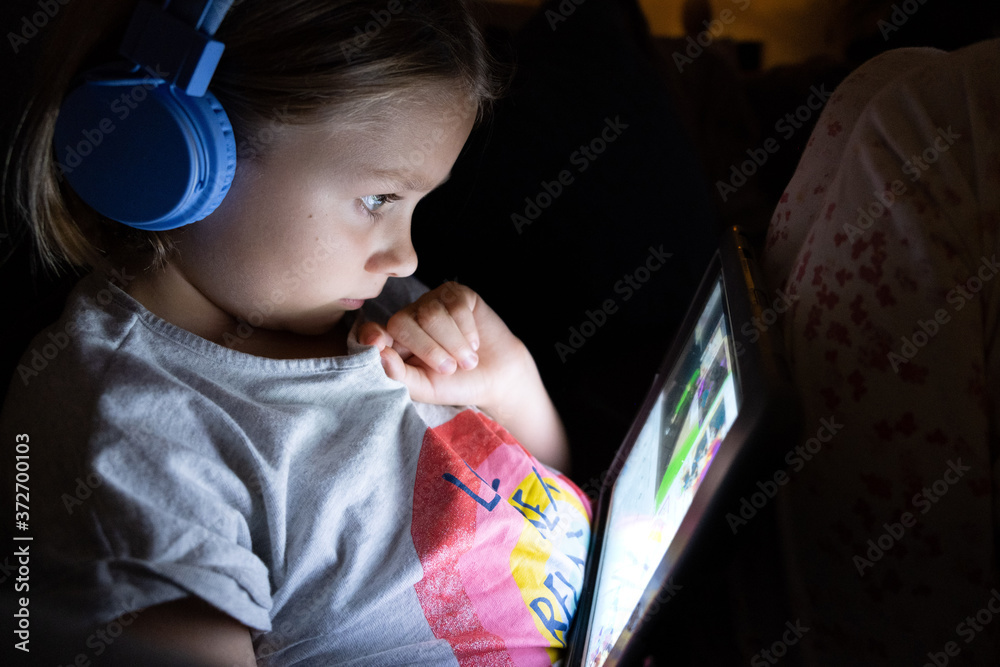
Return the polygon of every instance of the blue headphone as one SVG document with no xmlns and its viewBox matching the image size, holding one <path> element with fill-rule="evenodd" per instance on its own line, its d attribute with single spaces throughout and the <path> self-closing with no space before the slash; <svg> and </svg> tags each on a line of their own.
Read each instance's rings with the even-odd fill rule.
<svg viewBox="0 0 1000 667">
<path fill-rule="evenodd" d="M 176 228 L 206 218 L 222 201 L 231 185 L 236 165 L 236 146 L 231 124 L 219 101 L 207 89 L 225 46 L 212 38 L 233 0 L 166 0 L 158 4 L 142 0 L 132 17 L 119 52 L 133 63 L 125 72 L 119 64 L 85 72 L 83 82 L 64 99 L 56 121 L 54 140 L 59 169 L 82 200 L 106 217 L 140 229 L 157 231 Z"/>
</svg>

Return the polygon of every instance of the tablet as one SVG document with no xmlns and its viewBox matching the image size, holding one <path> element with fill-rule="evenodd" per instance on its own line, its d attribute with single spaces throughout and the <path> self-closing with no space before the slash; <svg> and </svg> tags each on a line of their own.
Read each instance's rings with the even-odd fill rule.
<svg viewBox="0 0 1000 667">
<path fill-rule="evenodd" d="M 788 433 L 794 397 L 773 334 L 754 325 L 766 305 L 766 295 L 748 245 L 735 228 L 728 233 L 713 258 L 673 344 L 663 362 L 641 410 L 616 455 L 600 495 L 584 587 L 571 635 L 569 663 L 596 667 L 619 663 L 635 648 L 635 640 L 652 621 L 657 608 L 673 594 L 671 580 L 685 560 L 710 544 L 697 539 L 709 523 L 724 524 L 723 500 L 738 477 L 735 464 L 755 456 L 754 442 L 765 440 L 770 433 Z"/>
</svg>

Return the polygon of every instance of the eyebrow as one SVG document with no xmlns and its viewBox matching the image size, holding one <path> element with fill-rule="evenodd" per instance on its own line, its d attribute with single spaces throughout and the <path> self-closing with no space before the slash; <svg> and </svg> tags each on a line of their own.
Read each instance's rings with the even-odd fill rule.
<svg viewBox="0 0 1000 667">
<path fill-rule="evenodd" d="M 403 172 L 396 170 L 370 169 L 362 171 L 362 177 L 370 177 L 390 182 L 403 190 L 424 191 L 431 191 L 442 185 L 449 180 L 452 175 L 450 171 L 440 182 L 435 185 L 424 179 L 419 177 L 408 176 Z"/>
</svg>

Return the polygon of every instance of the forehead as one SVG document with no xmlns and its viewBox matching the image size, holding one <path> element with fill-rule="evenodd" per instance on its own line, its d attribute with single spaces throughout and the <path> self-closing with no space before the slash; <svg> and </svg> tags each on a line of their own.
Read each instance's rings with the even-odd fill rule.
<svg viewBox="0 0 1000 667">
<path fill-rule="evenodd" d="M 477 109 L 453 95 L 425 95 L 382 105 L 360 120 L 355 117 L 340 117 L 313 124 L 285 126 L 264 161 L 280 164 L 283 168 L 335 170 L 339 176 L 354 182 L 362 179 L 395 185 L 394 189 L 430 190 L 446 178 L 451 166 L 468 137 L 474 123 Z"/>
<path fill-rule="evenodd" d="M 446 179 L 453 163 L 468 137 L 474 123 L 475 111 L 459 105 L 454 99 L 439 100 L 393 108 L 371 121 L 359 126 L 334 129 L 331 134 L 331 143 L 337 147 L 355 179 L 362 178 L 395 184 L 398 189 L 422 191 L 429 191 Z"/>
</svg>

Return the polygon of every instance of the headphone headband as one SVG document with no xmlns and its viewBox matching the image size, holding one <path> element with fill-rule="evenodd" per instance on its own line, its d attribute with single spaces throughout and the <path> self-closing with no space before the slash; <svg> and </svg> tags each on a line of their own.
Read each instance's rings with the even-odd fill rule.
<svg viewBox="0 0 1000 667">
<path fill-rule="evenodd" d="M 164 0 L 163 9 L 204 33 L 211 36 L 215 34 L 225 15 L 233 4 L 233 0 Z"/>
<path fill-rule="evenodd" d="M 140 66 L 161 76 L 190 96 L 199 97 L 204 95 L 221 57 L 224 45 L 211 38 L 234 0 L 169 0 L 159 7 L 148 0 L 142 0 L 133 14 L 120 48 L 121 54 Z"/>
<path fill-rule="evenodd" d="M 132 16 L 119 52 L 136 65 L 125 73 L 120 67 L 92 69 L 62 103 L 55 127 L 54 143 L 59 169 L 77 194 L 93 209 L 106 217 L 140 229 L 165 231 L 198 221 L 211 214 L 227 194 L 236 169 L 236 147 L 232 127 L 220 103 L 207 89 L 225 47 L 212 37 L 234 0 L 168 0 L 158 3 L 141 0 Z M 143 78 L 142 69 L 152 75 Z"/>
</svg>

